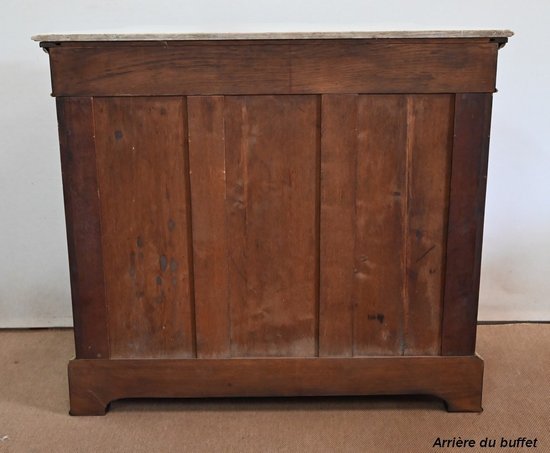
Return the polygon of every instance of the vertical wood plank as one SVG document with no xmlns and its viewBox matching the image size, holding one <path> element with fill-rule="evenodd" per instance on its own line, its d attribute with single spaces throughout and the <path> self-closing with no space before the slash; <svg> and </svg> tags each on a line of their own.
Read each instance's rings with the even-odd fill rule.
<svg viewBox="0 0 550 453">
<path fill-rule="evenodd" d="M 408 97 L 408 124 L 407 173 L 408 187 L 406 263 L 407 269 L 405 320 L 405 341 L 404 354 L 409 355 L 435 355 L 441 352 L 441 334 L 443 279 L 449 192 L 450 162 L 453 132 L 453 95 L 413 95 Z"/>
<path fill-rule="evenodd" d="M 455 103 L 454 140 L 452 156 L 452 167 L 447 248 L 447 263 L 445 287 L 442 335 L 442 355 L 474 355 L 476 334 L 483 227 L 492 99 L 492 94 L 457 94 Z"/>
<path fill-rule="evenodd" d="M 323 108 L 322 191 L 324 204 L 331 200 L 340 201 L 334 212 L 323 205 L 321 213 L 321 333 L 333 332 L 333 336 L 324 338 L 323 351 L 339 348 L 334 354 L 349 354 L 338 342 L 347 340 L 345 329 L 353 334 L 353 355 L 432 355 L 440 352 L 443 275 L 449 186 L 450 154 L 452 135 L 452 95 L 376 95 L 344 96 L 333 95 Z M 349 302 L 353 305 L 353 325 L 346 324 Z M 339 160 L 332 162 L 334 146 L 339 146 Z M 332 284 L 336 288 L 331 295 Z"/>
<path fill-rule="evenodd" d="M 353 318 L 352 320 L 354 249 L 355 221 L 355 189 L 357 150 L 357 95 L 322 95 L 321 172 L 320 257 L 319 356 L 351 356 L 353 352 Z"/>
<path fill-rule="evenodd" d="M 358 97 L 357 134 L 358 143 L 356 174 L 354 179 L 356 195 L 355 206 L 356 215 L 354 265 L 353 272 L 354 279 L 353 298 L 355 302 L 354 325 L 354 355 L 390 355 L 401 354 L 403 349 L 403 301 L 406 296 L 404 292 L 404 227 L 406 199 L 406 170 L 407 114 L 406 95 L 368 95 Z"/>
<path fill-rule="evenodd" d="M 95 358 L 109 358 L 109 335 L 107 326 L 108 318 L 105 296 L 104 274 L 102 255 L 100 213 L 96 171 L 97 172 L 92 103 L 92 98 L 57 98 L 57 105 L 64 197 L 69 257 L 74 327 L 76 359 Z"/>
<path fill-rule="evenodd" d="M 189 155 L 190 159 L 193 235 L 197 352 L 198 358 L 215 358 L 228 357 L 230 353 L 230 332 L 228 298 L 228 273 L 225 210 L 226 197 L 224 115 L 224 98 L 220 96 L 193 96 L 188 98 L 189 132 Z"/>
<path fill-rule="evenodd" d="M 103 245 L 112 357 L 123 358 L 161 358 L 190 357 L 194 355 L 192 288 L 190 270 L 188 208 L 188 171 L 186 163 L 186 123 L 184 99 L 167 98 L 95 98 L 94 105 L 99 191 L 101 199 Z"/>
<path fill-rule="evenodd" d="M 225 99 L 227 206 L 228 241 L 231 245 L 229 253 L 229 292 L 233 356 L 312 356 L 316 354 L 317 239 L 317 199 L 318 105 L 316 96 L 255 96 L 251 97 L 229 97 Z"/>
</svg>

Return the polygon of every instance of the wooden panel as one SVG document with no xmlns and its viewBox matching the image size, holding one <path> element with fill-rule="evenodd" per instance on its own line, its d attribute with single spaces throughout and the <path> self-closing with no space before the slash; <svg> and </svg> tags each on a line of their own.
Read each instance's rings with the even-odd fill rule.
<svg viewBox="0 0 550 453">
<path fill-rule="evenodd" d="M 273 396 L 345 395 L 426 394 L 435 395 L 445 400 L 450 411 L 481 411 L 481 392 L 483 377 L 483 361 L 477 356 L 463 357 L 403 357 L 349 358 L 280 358 L 177 360 L 72 360 L 69 365 L 69 379 L 72 415 L 103 415 L 110 401 L 122 398 L 153 397 Z"/>
<path fill-rule="evenodd" d="M 318 172 L 318 103 L 316 96 L 258 96 L 254 97 L 226 97 L 225 102 L 225 117 L 228 243 L 232 245 L 229 254 L 229 299 L 231 314 L 232 356 L 312 356 L 316 354 L 317 242 L 317 203 L 316 184 Z"/>
<path fill-rule="evenodd" d="M 442 354 L 447 355 L 462 355 L 473 354 L 475 349 L 477 309 L 478 304 L 482 238 L 487 170 L 492 96 L 488 94 L 464 94 L 456 96 L 455 113 L 455 135 L 452 159 L 452 168 L 447 249 L 447 265 L 444 304 L 442 342 Z"/>
<path fill-rule="evenodd" d="M 407 151 L 408 179 L 407 233 L 406 258 L 408 276 L 406 285 L 405 326 L 406 343 L 404 349 L 404 354 L 415 355 L 439 354 L 441 350 L 441 329 L 443 281 L 449 190 L 450 165 L 453 131 L 453 111 L 454 97 L 450 95 L 408 96 L 408 147 Z"/>
<path fill-rule="evenodd" d="M 283 93 L 288 90 L 289 65 L 287 45 L 272 44 L 260 45 L 254 43 L 244 46 L 230 43 L 224 44 L 214 43 L 203 44 L 190 42 L 180 46 L 167 46 L 163 44 L 153 47 L 122 47 L 102 46 L 94 48 L 50 48 L 53 85 L 53 90 L 56 96 L 74 95 L 78 93 L 92 93 L 96 95 L 184 95 Z"/>
<path fill-rule="evenodd" d="M 444 260 L 452 131 L 452 95 L 362 95 L 358 96 L 324 95 L 323 100 L 321 247 L 320 355 L 386 355 L 407 354 L 430 355 L 440 353 L 440 333 Z"/>
<path fill-rule="evenodd" d="M 103 239 L 103 247 L 112 357 L 126 358 L 190 357 L 194 355 L 193 309 L 190 271 L 187 174 L 186 155 L 186 123 L 184 103 L 181 98 L 101 98 L 94 100 L 94 110 Z"/>
<path fill-rule="evenodd" d="M 292 45 L 292 80 L 291 89 L 293 93 L 340 93 L 344 92 L 369 93 L 438 93 L 472 91 L 494 91 L 495 85 L 496 62 L 498 45 L 494 43 L 449 44 L 433 43 L 428 41 L 418 44 L 410 43 L 406 41 L 391 41 L 361 40 L 341 41 L 310 41 L 303 45 Z"/>
<path fill-rule="evenodd" d="M 230 334 L 228 296 L 228 272 L 225 212 L 226 188 L 224 120 L 224 97 L 188 97 L 189 131 L 189 149 L 191 180 L 194 264 L 197 349 L 197 357 L 226 357 L 230 355 Z"/>
<path fill-rule="evenodd" d="M 321 183 L 320 242 L 320 296 L 319 327 L 319 356 L 351 356 L 353 352 L 353 283 L 355 216 L 355 182 L 357 155 L 357 95 L 322 95 Z"/>
<path fill-rule="evenodd" d="M 53 92 L 55 96 L 82 95 L 188 95 L 346 93 L 411 93 L 494 92 L 498 43 L 485 40 L 448 41 L 444 40 L 359 40 L 311 40 L 256 42 L 252 41 L 232 42 L 192 42 L 173 44 L 142 45 L 130 44 L 113 46 L 108 43 L 95 43 L 95 47 L 58 46 L 49 48 L 52 71 Z"/>
<path fill-rule="evenodd" d="M 354 325 L 354 355 L 376 355 L 399 354 L 403 353 L 403 314 L 405 279 L 404 245 L 407 192 L 406 186 L 407 106 L 407 96 L 383 95 L 379 96 L 360 96 L 358 100 L 357 134 L 358 138 L 356 175 L 354 179 L 356 196 L 355 205 L 356 217 L 354 261 L 354 286 L 353 297 L 355 302 Z"/>
<path fill-rule="evenodd" d="M 99 199 L 97 187 L 92 98 L 57 99 L 57 105 L 67 233 L 72 296 L 76 358 L 109 358 L 109 336 L 107 326 L 107 312 L 103 272 Z"/>
</svg>

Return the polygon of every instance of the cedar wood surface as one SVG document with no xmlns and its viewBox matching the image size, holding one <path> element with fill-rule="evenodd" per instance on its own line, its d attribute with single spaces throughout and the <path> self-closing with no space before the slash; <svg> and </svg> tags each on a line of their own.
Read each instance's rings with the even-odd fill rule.
<svg viewBox="0 0 550 453">
<path fill-rule="evenodd" d="M 419 355 L 471 356 L 474 352 L 491 94 L 494 86 L 498 42 L 487 40 L 435 40 L 419 40 L 179 43 L 175 45 L 71 43 L 50 47 L 54 93 L 57 98 L 74 311 L 77 360 L 96 358 L 154 359 L 180 358 L 219 359 L 220 366 L 237 373 L 223 358 L 243 357 L 339 357 Z M 282 367 L 281 387 L 296 370 Z M 163 392 L 153 383 L 152 396 Z"/>
</svg>

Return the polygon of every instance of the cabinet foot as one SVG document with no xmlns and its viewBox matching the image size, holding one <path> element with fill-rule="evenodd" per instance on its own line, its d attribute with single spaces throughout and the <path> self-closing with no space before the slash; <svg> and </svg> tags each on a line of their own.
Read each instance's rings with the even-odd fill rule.
<svg viewBox="0 0 550 453">
<path fill-rule="evenodd" d="M 94 396 L 90 395 L 80 395 L 76 396 L 71 392 L 70 401 L 70 409 L 69 414 L 74 416 L 87 415 L 93 415 L 97 416 L 106 414 L 108 403 L 103 403 L 102 401 L 98 401 Z"/>
<path fill-rule="evenodd" d="M 444 399 L 448 412 L 477 412 L 479 413 L 483 411 L 482 404 L 482 391 L 481 387 L 471 395 L 466 396 L 460 395 L 452 395 L 452 394 L 441 397 Z"/>
<path fill-rule="evenodd" d="M 75 372 L 73 365 L 76 361 L 70 361 L 68 370 L 69 375 L 70 410 L 69 414 L 74 416 L 87 415 L 105 415 L 110 401 L 101 396 L 101 391 L 93 381 L 93 376 L 91 382 L 86 376 L 81 373 Z"/>
</svg>

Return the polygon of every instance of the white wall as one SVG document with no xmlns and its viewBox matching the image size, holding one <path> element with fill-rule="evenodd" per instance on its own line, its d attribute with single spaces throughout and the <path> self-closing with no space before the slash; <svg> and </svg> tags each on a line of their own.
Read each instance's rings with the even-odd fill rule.
<svg viewBox="0 0 550 453">
<path fill-rule="evenodd" d="M 420 0 L 341 0 L 332 2 L 319 0 L 247 1 L 198 0 L 188 1 L 160 0 L 1 0 L 0 27 L 0 327 L 71 325 L 70 297 L 54 100 L 50 96 L 48 57 L 29 39 L 32 34 L 48 32 L 125 31 L 294 31 L 493 28 L 510 28 L 517 33 L 500 53 L 498 83 L 499 93 L 495 96 L 489 174 L 480 310 L 482 320 L 550 320 L 550 67 L 547 30 L 550 23 L 550 0 Z"/>
</svg>

